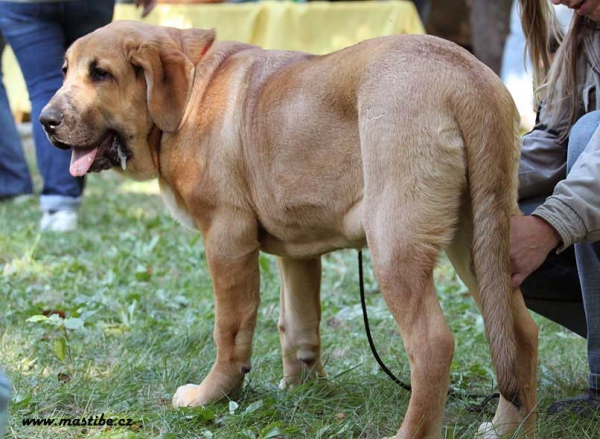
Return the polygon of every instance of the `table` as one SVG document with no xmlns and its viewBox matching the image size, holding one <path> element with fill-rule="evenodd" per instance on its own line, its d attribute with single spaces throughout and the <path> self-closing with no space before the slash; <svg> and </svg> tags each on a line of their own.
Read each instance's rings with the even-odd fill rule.
<svg viewBox="0 0 600 439">
<path fill-rule="evenodd" d="M 266 49 L 298 50 L 318 54 L 328 53 L 374 37 L 387 35 L 425 32 L 415 7 L 412 1 L 393 0 L 388 1 L 328 2 L 316 2 L 298 3 L 286 1 L 268 1 L 251 3 L 189 4 L 160 4 L 143 20 L 139 17 L 140 13 L 132 4 L 116 4 L 114 20 L 134 20 L 181 28 L 216 28 L 218 40 L 235 40 L 257 45 Z M 11 51 L 7 48 L 2 60 L 5 83 L 13 111 L 17 116 L 30 111 L 30 105 L 26 89 L 19 68 Z"/>
</svg>

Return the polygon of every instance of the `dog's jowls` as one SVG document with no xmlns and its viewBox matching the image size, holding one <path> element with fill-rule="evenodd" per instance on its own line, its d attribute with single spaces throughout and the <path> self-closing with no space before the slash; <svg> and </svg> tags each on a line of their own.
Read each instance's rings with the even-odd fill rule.
<svg viewBox="0 0 600 439">
<path fill-rule="evenodd" d="M 281 312 L 279 326 L 283 358 L 283 388 L 324 373 L 320 355 L 320 255 L 337 249 L 369 247 L 381 291 L 400 329 L 410 362 L 413 393 L 397 438 L 440 438 L 454 343 L 435 294 L 432 273 L 439 252 L 444 248 L 482 311 L 502 397 L 494 420 L 480 430 L 485 438 L 497 438 L 521 425 L 525 437 L 535 437 L 537 329 L 527 312 L 520 293 L 511 289 L 508 246 L 510 214 L 518 214 L 516 190 L 519 153 L 518 116 L 508 92 L 494 74 L 462 49 L 446 41 L 427 36 L 396 36 L 371 40 L 326 56 L 263 49 L 235 42 L 216 42 L 214 31 L 173 29 L 134 22 L 116 22 L 77 41 L 67 52 L 64 84 L 40 115 L 53 144 L 73 150 L 72 172 L 76 175 L 112 168 L 134 179 L 158 179 L 167 206 L 181 223 L 201 231 L 215 291 L 215 340 L 218 350 L 213 368 L 199 385 L 183 385 L 173 395 L 174 406 L 199 406 L 238 390 L 251 366 L 252 341 L 259 302 L 259 250 L 277 255 L 281 274 Z"/>
</svg>

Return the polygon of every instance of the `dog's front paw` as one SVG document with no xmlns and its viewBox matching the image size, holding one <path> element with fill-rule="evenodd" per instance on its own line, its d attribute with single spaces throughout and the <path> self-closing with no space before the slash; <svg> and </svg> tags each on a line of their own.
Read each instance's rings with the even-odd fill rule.
<svg viewBox="0 0 600 439">
<path fill-rule="evenodd" d="M 230 379 L 223 379 L 224 377 L 211 373 L 205 379 L 200 385 L 189 384 L 179 387 L 173 397 L 172 401 L 173 407 L 196 407 L 205 405 L 222 399 L 225 397 L 236 398 L 239 394 L 242 388 L 243 380 L 243 375 L 226 377 Z"/>
<path fill-rule="evenodd" d="M 172 403 L 175 408 L 184 407 L 198 407 L 210 401 L 203 401 L 199 385 L 187 384 L 178 388 L 172 399 Z"/>
<path fill-rule="evenodd" d="M 501 437 L 496 430 L 491 422 L 485 422 L 480 425 L 477 433 L 474 439 L 500 439 Z"/>
</svg>

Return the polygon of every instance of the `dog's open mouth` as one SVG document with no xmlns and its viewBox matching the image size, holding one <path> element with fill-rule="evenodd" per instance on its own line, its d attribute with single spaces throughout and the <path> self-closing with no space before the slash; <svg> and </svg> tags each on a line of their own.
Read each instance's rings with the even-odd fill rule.
<svg viewBox="0 0 600 439">
<path fill-rule="evenodd" d="M 111 168 L 115 166 L 120 166 L 122 170 L 126 170 L 127 160 L 131 157 L 131 153 L 128 151 L 119 135 L 113 131 L 108 131 L 97 145 L 90 147 L 74 147 L 72 153 L 70 168 L 70 172 L 72 176 L 77 177 L 83 176 L 89 172 L 100 172 Z"/>
</svg>

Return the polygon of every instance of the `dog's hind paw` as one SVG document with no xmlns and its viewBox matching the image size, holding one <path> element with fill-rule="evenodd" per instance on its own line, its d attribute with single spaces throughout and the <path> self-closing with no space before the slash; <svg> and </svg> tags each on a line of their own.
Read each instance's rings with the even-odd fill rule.
<svg viewBox="0 0 600 439">
<path fill-rule="evenodd" d="M 279 383 L 278 388 L 281 390 L 286 390 L 288 388 L 288 384 L 285 378 L 283 378 Z"/>
<path fill-rule="evenodd" d="M 295 387 L 301 383 L 301 380 L 296 377 L 286 377 L 288 378 L 283 378 L 279 383 L 278 388 L 281 390 L 286 390 L 291 389 Z"/>
<path fill-rule="evenodd" d="M 491 422 L 485 422 L 480 425 L 477 433 L 474 439 L 500 439 L 501 437 L 496 430 Z"/>
</svg>

